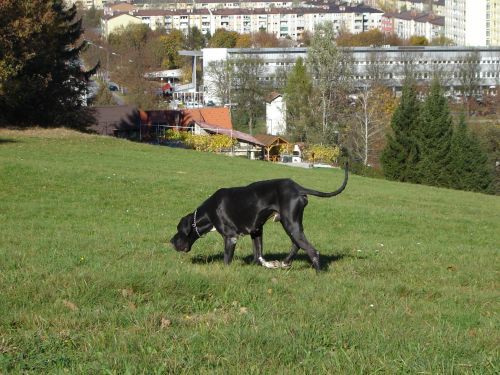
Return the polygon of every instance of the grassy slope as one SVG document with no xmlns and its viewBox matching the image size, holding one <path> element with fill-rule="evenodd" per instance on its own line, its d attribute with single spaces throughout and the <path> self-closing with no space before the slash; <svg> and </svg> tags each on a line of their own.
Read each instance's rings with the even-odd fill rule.
<svg viewBox="0 0 500 375">
<path fill-rule="evenodd" d="M 260 162 L 138 144 L 107 138 L 58 131 L 19 133 L 0 131 L 0 372 L 58 372 L 64 369 L 85 374 L 107 370 L 112 373 L 198 373 L 203 372 L 242 373 L 494 373 L 498 370 L 500 201 L 498 197 L 395 183 L 352 176 L 345 192 L 332 200 L 310 197 L 304 220 L 305 232 L 321 253 L 327 270 L 317 277 L 303 252 L 290 271 L 270 270 L 248 264 L 252 246 L 248 238 L 240 239 L 233 264 L 226 268 L 222 261 L 222 242 L 216 232 L 197 242 L 190 254 L 178 254 L 165 246 L 181 216 L 191 211 L 218 187 L 241 185 L 260 179 L 291 177 L 308 187 L 331 191 L 341 183 L 342 172 L 330 170 L 303 170 Z M 268 223 L 265 228 L 265 252 L 270 259 L 283 257 L 290 245 L 279 223 Z"/>
</svg>

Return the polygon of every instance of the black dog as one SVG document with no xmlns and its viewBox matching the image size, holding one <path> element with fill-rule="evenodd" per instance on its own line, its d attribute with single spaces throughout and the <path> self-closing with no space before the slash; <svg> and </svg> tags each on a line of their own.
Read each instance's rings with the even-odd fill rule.
<svg viewBox="0 0 500 375">
<path fill-rule="evenodd" d="M 303 212 L 308 202 L 307 198 L 308 194 L 320 197 L 332 197 L 341 193 L 346 186 L 348 178 L 348 166 L 346 163 L 344 180 L 341 187 L 334 192 L 326 193 L 304 188 L 290 179 L 279 179 L 256 182 L 245 187 L 225 188 L 218 190 L 194 211 L 181 219 L 177 227 L 177 232 L 170 242 L 177 251 L 189 252 L 194 242 L 205 234 L 212 230 L 217 230 L 224 239 L 224 264 L 231 264 L 238 236 L 250 234 L 253 242 L 254 261 L 268 268 L 289 267 L 299 248 L 304 249 L 309 256 L 315 269 L 320 271 L 319 253 L 307 240 L 303 231 Z M 264 261 L 262 254 L 262 244 L 263 226 L 267 220 L 273 217 L 280 221 L 284 229 L 292 241 L 292 246 L 289 254 L 282 263 Z"/>
</svg>

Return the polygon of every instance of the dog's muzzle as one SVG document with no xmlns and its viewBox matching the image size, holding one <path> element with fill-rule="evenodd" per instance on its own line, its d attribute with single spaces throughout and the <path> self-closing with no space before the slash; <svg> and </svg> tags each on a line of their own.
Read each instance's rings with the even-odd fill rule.
<svg viewBox="0 0 500 375">
<path fill-rule="evenodd" d="M 170 245 L 177 251 L 180 252 L 184 252 L 186 253 L 190 251 L 191 249 L 189 243 L 183 243 L 185 242 L 178 239 L 177 240 L 175 235 L 170 241 Z"/>
</svg>

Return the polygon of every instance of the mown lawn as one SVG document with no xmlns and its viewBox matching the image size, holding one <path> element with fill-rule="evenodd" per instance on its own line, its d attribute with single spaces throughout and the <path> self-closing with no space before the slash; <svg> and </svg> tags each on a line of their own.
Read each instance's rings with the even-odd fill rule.
<svg viewBox="0 0 500 375">
<path fill-rule="evenodd" d="M 329 191 L 338 187 L 344 174 L 337 170 L 305 170 L 242 159 L 139 144 L 109 138 L 83 135 L 61 129 L 50 131 L 35 130 L 26 132 L 0 131 L 0 373 L 163 374 L 233 373 L 244 374 L 370 374 L 374 373 L 489 374 L 499 373 L 500 197 L 373 180 L 352 175 L 345 193 L 330 199 L 310 197 L 304 220 L 306 234 L 322 255 L 325 270 L 317 276 L 303 252 L 290 270 L 269 270 L 251 264 L 251 240 L 240 239 L 232 266 L 223 266 L 221 237 L 214 232 L 197 242 L 190 254 L 178 254 L 166 245 L 181 216 L 192 211 L 218 187 L 243 185 L 261 179 L 289 177 L 308 187 Z M 265 226 L 264 250 L 269 259 L 281 259 L 289 249 L 289 241 L 278 222 Z"/>
</svg>

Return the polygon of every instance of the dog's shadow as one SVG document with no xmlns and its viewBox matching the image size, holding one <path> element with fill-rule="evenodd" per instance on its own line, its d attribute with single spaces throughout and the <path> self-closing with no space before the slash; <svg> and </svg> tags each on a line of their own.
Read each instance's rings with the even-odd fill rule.
<svg viewBox="0 0 500 375">
<path fill-rule="evenodd" d="M 197 255 L 191 258 L 191 263 L 196 264 L 205 264 L 217 262 L 223 262 L 224 258 L 224 254 L 222 253 L 205 256 L 201 255 Z M 350 255 L 345 254 L 327 255 L 322 254 L 320 257 L 321 270 L 326 271 L 329 269 L 330 264 L 340 260 Z M 300 263 L 300 267 L 308 268 L 312 266 L 309 256 L 303 252 L 296 255 L 292 264 L 296 266 Z M 288 253 L 268 253 L 264 255 L 267 261 L 284 260 Z M 241 260 L 246 265 L 250 265 L 255 264 L 253 255 L 249 255 L 244 257 L 235 256 L 232 262 Z"/>
</svg>

